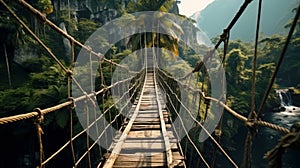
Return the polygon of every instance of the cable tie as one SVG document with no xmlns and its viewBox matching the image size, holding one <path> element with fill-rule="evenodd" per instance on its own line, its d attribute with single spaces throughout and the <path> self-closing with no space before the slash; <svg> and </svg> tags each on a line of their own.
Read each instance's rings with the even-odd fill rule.
<svg viewBox="0 0 300 168">
<path fill-rule="evenodd" d="M 75 103 L 75 99 L 72 97 L 70 97 L 67 99 L 73 103 L 69 106 L 71 108 L 69 109 L 73 109 L 71 110 L 75 109 L 76 105 Z"/>
<path fill-rule="evenodd" d="M 38 113 L 37 120 L 36 121 L 40 124 L 43 122 L 44 118 L 42 111 L 40 108 L 35 108 L 34 111 Z"/>
</svg>

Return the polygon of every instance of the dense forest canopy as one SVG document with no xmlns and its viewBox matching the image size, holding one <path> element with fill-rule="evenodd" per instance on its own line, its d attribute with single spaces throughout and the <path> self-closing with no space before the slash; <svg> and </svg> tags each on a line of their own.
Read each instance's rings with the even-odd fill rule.
<svg viewBox="0 0 300 168">
<path fill-rule="evenodd" d="M 0 85 L 0 117 L 9 116 L 32 111 L 35 107 L 46 108 L 67 100 L 68 96 L 67 89 L 67 80 L 64 72 L 49 56 L 37 42 L 30 37 L 24 29 L 9 13 L 1 4 L 0 6 L 0 74 L 1 78 Z M 77 0 L 73 1 L 49 0 L 28 0 L 29 3 L 42 12 L 49 19 L 82 43 L 86 41 L 93 32 L 106 23 L 123 15 L 141 11 L 158 11 L 179 14 L 177 1 L 171 0 Z M 224 64 L 227 82 L 227 104 L 235 110 L 244 115 L 248 114 L 251 109 L 251 83 L 254 46 L 253 42 L 244 42 L 240 40 L 232 40 L 229 44 Z M 117 43 L 105 56 L 117 62 L 121 62 L 128 55 L 141 48 L 154 46 L 168 49 L 193 67 L 201 56 L 198 55 L 175 38 L 168 35 L 145 32 L 137 34 Z M 269 112 L 279 105 L 274 89 L 289 88 L 294 93 L 294 105 L 300 105 L 300 63 L 298 57 L 300 50 L 300 22 L 299 20 L 288 49 L 265 108 L 264 112 Z M 269 79 L 275 68 L 278 57 L 287 38 L 281 34 L 260 37 L 257 64 L 256 102 L 260 103 L 269 81 Z M 71 66 L 71 50 L 72 44 L 42 22 L 35 15 L 24 9 L 16 1 L 7 1 L 13 9 L 66 66 Z M 10 154 L 0 155 L 0 164 L 7 165 L 5 158 L 17 156 L 22 161 L 24 154 L 29 154 L 31 160 L 35 160 L 33 153 L 37 150 L 33 142 L 26 148 L 27 143 L 15 137 L 23 136 L 34 142 L 34 130 L 27 120 L 8 126 L 0 127 L 0 133 L 6 137 L 0 139 L 1 149 Z M 48 132 L 55 132 L 63 138 L 53 146 L 63 143 L 67 138 L 68 129 L 66 127 L 70 121 L 69 114 L 56 112 L 47 117 L 43 125 Z M 224 124 L 224 143 L 232 146 L 232 139 L 243 125 L 237 121 L 232 124 Z M 111 68 L 108 64 L 103 63 L 104 81 L 97 79 L 95 85 L 101 87 L 101 83 L 109 84 Z M 75 125 L 74 132 L 82 129 L 79 122 L 74 118 Z M 183 63 L 171 67 L 175 69 L 179 69 L 187 65 Z M 112 104 L 111 98 L 107 97 L 107 102 L 102 109 Z M 195 27 L 186 32 L 192 34 L 199 30 Z M 13 146 L 14 141 L 20 144 L 11 149 L 5 146 Z M 289 29 L 292 23 L 288 22 L 283 27 Z M 75 46 L 75 57 L 81 49 Z M 11 167 L 18 167 L 23 164 L 18 162 Z M 225 115 L 225 120 L 232 120 L 231 116 Z M 48 138 L 54 140 L 55 136 L 49 134 Z M 208 48 L 202 48 L 203 56 Z M 220 48 L 219 57 L 223 56 Z M 87 69 L 82 68 L 82 73 Z M 196 39 L 188 39 L 192 42 Z M 170 60 L 175 58 L 166 58 Z"/>
</svg>

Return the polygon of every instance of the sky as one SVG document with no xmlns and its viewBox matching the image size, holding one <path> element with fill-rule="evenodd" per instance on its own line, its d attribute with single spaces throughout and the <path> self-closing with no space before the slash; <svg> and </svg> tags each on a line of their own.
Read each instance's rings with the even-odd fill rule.
<svg viewBox="0 0 300 168">
<path fill-rule="evenodd" d="M 180 0 L 181 2 L 182 3 L 178 4 L 179 8 L 179 13 L 185 15 L 189 17 L 190 16 L 194 13 L 198 11 L 199 11 L 203 10 L 206 6 L 213 2 L 215 0 Z"/>
</svg>

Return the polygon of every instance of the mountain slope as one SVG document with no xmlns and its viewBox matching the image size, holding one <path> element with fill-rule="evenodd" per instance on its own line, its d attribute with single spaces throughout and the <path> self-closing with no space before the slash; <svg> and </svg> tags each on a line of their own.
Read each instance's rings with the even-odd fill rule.
<svg viewBox="0 0 300 168">
<path fill-rule="evenodd" d="M 196 21 L 201 30 L 207 33 L 210 38 L 217 36 L 221 34 L 224 28 L 226 28 L 234 16 L 237 12 L 244 1 L 240 0 L 216 0 L 201 11 L 196 13 L 192 16 Z M 284 27 L 287 22 L 294 16 L 292 9 L 296 7 L 300 0 L 264 0 L 262 6 L 261 29 L 260 29 L 263 34 L 267 36 L 285 31 Z M 241 39 L 246 41 L 250 41 L 254 39 L 256 24 L 257 12 L 258 0 L 253 0 L 248 6 L 246 10 L 233 28 L 230 35 L 232 39 Z"/>
</svg>

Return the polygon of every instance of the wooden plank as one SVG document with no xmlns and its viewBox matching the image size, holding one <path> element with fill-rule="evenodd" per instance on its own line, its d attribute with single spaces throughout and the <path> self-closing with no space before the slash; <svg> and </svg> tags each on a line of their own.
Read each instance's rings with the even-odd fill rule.
<svg viewBox="0 0 300 168">
<path fill-rule="evenodd" d="M 146 130 L 144 131 L 130 131 L 128 135 L 129 138 L 136 138 L 143 137 L 141 138 L 148 137 L 157 138 L 161 138 L 162 136 L 161 131 L 159 130 Z"/>
<path fill-rule="evenodd" d="M 148 113 L 144 114 L 143 112 L 142 114 L 139 114 L 138 113 L 137 118 L 159 118 L 159 115 L 156 113 L 157 114 L 153 113 L 148 114 L 150 113 Z"/>
<path fill-rule="evenodd" d="M 155 97 L 152 95 L 144 95 L 143 99 L 151 100 L 155 100 Z"/>
<path fill-rule="evenodd" d="M 154 124 L 146 125 L 139 125 L 135 124 L 137 125 L 133 125 L 131 129 L 132 130 L 150 130 L 148 129 L 155 130 L 160 130 L 160 127 L 162 126 L 158 125 L 152 125 Z"/>
<path fill-rule="evenodd" d="M 159 117 L 137 117 L 135 121 L 136 123 L 141 122 L 160 122 Z"/>
<path fill-rule="evenodd" d="M 162 143 L 149 143 L 145 142 L 137 143 L 131 143 L 125 142 L 123 145 L 123 149 L 127 150 L 130 149 L 130 150 L 135 149 L 141 149 L 145 150 L 150 149 L 161 149 L 163 152 L 164 148 L 164 144 Z"/>
<path fill-rule="evenodd" d="M 126 142 L 131 143 L 144 143 L 142 142 L 148 143 L 152 143 L 150 142 L 155 143 L 159 143 L 157 142 L 162 143 L 164 142 L 163 139 L 149 139 L 143 138 L 145 139 L 126 139 L 125 142 L 126 144 Z M 170 139 L 170 141 L 172 144 L 176 144 L 177 146 L 177 140 L 175 139 Z"/>
<path fill-rule="evenodd" d="M 126 168 L 141 167 L 165 167 L 165 162 L 159 162 L 161 163 L 153 162 L 129 162 L 123 161 L 125 162 L 117 162 L 117 164 L 112 167 L 117 168 Z"/>
<path fill-rule="evenodd" d="M 156 121 L 158 120 L 149 119 L 145 119 L 143 120 L 139 120 L 134 122 L 134 125 L 160 125 L 160 122 Z"/>
<path fill-rule="evenodd" d="M 164 152 L 163 154 L 162 152 L 160 153 L 147 153 L 147 155 L 140 153 L 142 154 L 133 154 L 131 155 L 127 154 L 128 155 L 120 154 L 116 161 L 134 161 L 147 160 L 151 159 L 152 160 L 156 160 L 160 162 L 161 161 L 165 161 L 166 156 Z M 173 155 L 174 160 L 184 160 L 184 157 L 179 154 L 181 153 L 177 152 L 174 152 Z"/>
<path fill-rule="evenodd" d="M 140 100 L 143 102 L 141 103 L 155 103 L 155 101 L 153 100 L 145 99 Z"/>
<path fill-rule="evenodd" d="M 135 123 L 140 123 L 138 122 L 142 123 L 145 122 L 150 123 L 148 122 L 155 123 L 159 123 L 160 124 L 159 118 L 136 118 Z"/>
<path fill-rule="evenodd" d="M 152 156 L 144 157 L 144 156 L 126 157 L 119 156 L 116 163 L 113 167 L 135 167 L 167 167 L 164 156 L 154 155 Z M 181 166 L 179 167 L 184 167 L 184 162 L 183 157 L 179 157 L 181 158 L 176 158 L 176 160 L 174 160 L 170 166 L 170 167 Z"/>
<path fill-rule="evenodd" d="M 154 74 L 154 81 L 156 93 L 157 104 L 160 118 L 161 124 L 161 129 L 164 141 L 165 146 L 167 163 L 168 167 L 170 167 L 173 161 L 172 157 L 172 153 L 169 139 L 165 124 L 164 117 L 162 110 L 162 108 L 161 104 L 159 100 L 158 89 L 156 82 L 155 72 Z"/>
<path fill-rule="evenodd" d="M 123 144 L 128 134 L 135 119 L 137 115 L 139 110 L 139 106 L 140 106 L 143 95 L 143 89 L 144 91 L 145 82 L 144 85 L 142 89 L 138 103 L 136 106 L 136 108 L 129 122 L 126 127 L 122 133 L 122 134 L 118 142 L 113 149 L 110 156 L 105 163 L 103 167 L 112 167 L 118 156 L 121 150 Z M 147 73 L 145 76 L 145 79 L 147 79 Z"/>
<path fill-rule="evenodd" d="M 164 155 L 160 155 L 158 154 L 156 155 L 144 156 L 142 155 L 138 156 L 140 155 L 128 156 L 130 155 L 125 156 L 127 155 L 124 156 L 120 155 L 117 160 L 118 161 L 138 161 L 151 160 L 153 162 L 164 162 L 165 160 L 165 159 Z"/>
<path fill-rule="evenodd" d="M 132 113 L 128 115 L 129 120 L 124 123 L 124 129 L 123 133 L 115 136 L 115 138 L 121 137 L 110 146 L 114 147 L 112 152 L 105 163 L 103 167 L 168 167 L 172 167 L 176 166 L 180 167 L 184 167 L 184 157 L 180 154 L 176 138 L 174 136 L 173 132 L 166 129 L 171 128 L 169 117 L 170 115 L 165 109 L 165 102 L 156 82 L 154 73 L 147 73 L 142 91 L 134 106 L 135 108 Z"/>
<path fill-rule="evenodd" d="M 139 113 L 158 113 L 158 110 L 157 109 L 151 110 L 142 110 L 140 109 Z"/>
</svg>

